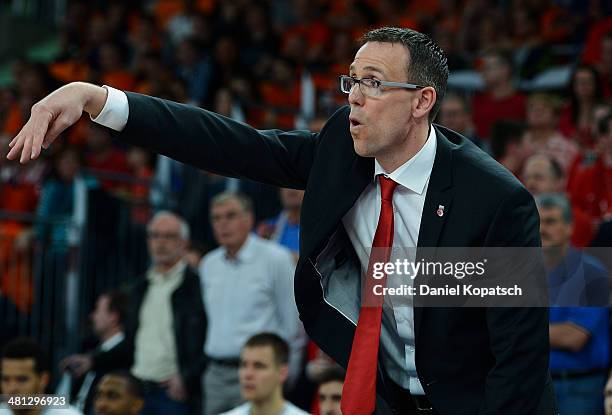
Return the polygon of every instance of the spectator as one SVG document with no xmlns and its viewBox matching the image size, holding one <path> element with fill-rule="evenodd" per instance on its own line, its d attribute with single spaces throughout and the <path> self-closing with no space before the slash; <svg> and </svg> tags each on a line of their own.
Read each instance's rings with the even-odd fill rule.
<svg viewBox="0 0 612 415">
<path fill-rule="evenodd" d="M 601 413 L 603 409 L 602 391 L 606 382 L 610 348 L 608 309 L 602 305 L 607 305 L 608 299 L 607 273 L 601 264 L 592 257 L 574 250 L 570 244 L 572 221 L 569 202 L 564 196 L 556 194 L 544 194 L 536 198 L 541 220 L 541 232 L 545 263 L 548 269 L 551 303 L 562 307 L 550 307 L 550 342 L 551 346 L 550 365 L 557 401 L 559 414 L 594 414 Z"/>
<path fill-rule="evenodd" d="M 101 185 L 105 190 L 113 192 L 124 190 L 125 184 L 119 181 L 104 177 L 104 175 L 113 174 L 128 174 L 129 172 L 126 159 L 125 154 L 113 145 L 112 139 L 108 130 L 96 125 L 93 123 L 89 123 L 86 137 L 87 151 L 85 164 L 92 174 L 97 174 L 101 176 Z"/>
<path fill-rule="evenodd" d="M 576 68 L 572 75 L 568 94 L 571 101 L 564 107 L 560 117 L 559 128 L 564 135 L 571 138 L 584 147 L 589 147 L 593 145 L 594 138 L 591 132 L 592 119 L 594 115 L 594 110 L 597 104 L 601 101 L 603 96 L 601 79 L 596 70 L 592 66 L 581 65 Z"/>
<path fill-rule="evenodd" d="M 49 367 L 44 353 L 40 346 L 31 339 L 23 338 L 17 338 L 6 344 L 2 352 L 1 365 L 0 387 L 1 394 L 12 396 L 28 396 L 44 394 L 50 381 Z M 82 415 L 82 413 L 71 407 L 62 409 L 48 408 L 44 410 L 40 408 L 33 409 L 27 412 L 32 415 Z M 0 403 L 0 415 L 10 415 L 23 413 L 19 409 L 12 410 L 10 404 Z"/>
<path fill-rule="evenodd" d="M 445 96 L 442 102 L 438 121 L 437 122 L 459 133 L 472 140 L 478 146 L 490 152 L 489 145 L 487 145 L 477 136 L 472 119 L 471 109 L 465 99 L 459 95 L 451 93 L 446 95 Z"/>
<path fill-rule="evenodd" d="M 279 215 L 275 218 L 264 221 L 258 228 L 257 232 L 260 237 L 272 240 L 287 248 L 293 253 L 296 258 L 299 253 L 299 226 L 301 207 L 304 195 L 304 190 L 299 190 L 282 188 L 279 192 L 283 209 Z"/>
<path fill-rule="evenodd" d="M 345 373 L 343 369 L 339 367 L 333 367 L 323 372 L 319 379 L 318 388 L 319 414 L 322 415 L 342 415 L 340 403 L 341 403 L 342 391 L 345 377 Z"/>
<path fill-rule="evenodd" d="M 241 351 L 239 374 L 241 395 L 248 402 L 222 415 L 273 415 L 277 414 L 290 415 L 306 415 L 308 414 L 283 399 L 283 385 L 286 381 L 288 376 L 289 347 L 287 343 L 277 335 L 272 333 L 261 333 L 250 337 Z"/>
<path fill-rule="evenodd" d="M 240 351 L 248 337 L 263 331 L 280 333 L 291 345 L 290 378 L 297 375 L 301 351 L 301 329 L 294 297 L 293 278 L 295 264 L 289 250 L 273 242 L 264 240 L 251 233 L 254 222 L 254 214 L 250 199 L 238 193 L 224 192 L 212 198 L 210 216 L 215 236 L 220 247 L 212 251 L 205 256 L 200 267 L 202 286 L 209 323 L 205 350 L 209 363 L 203 378 L 204 396 L 213 398 L 205 400 L 204 415 L 214 415 L 235 407 L 241 400 L 238 373 Z"/>
<path fill-rule="evenodd" d="M 176 59 L 177 63 L 177 75 L 187 84 L 190 103 L 194 105 L 202 105 L 206 103 L 209 95 L 212 77 L 212 68 L 210 58 L 204 54 L 194 40 L 188 39 L 181 41 L 177 49 Z"/>
<path fill-rule="evenodd" d="M 112 43 L 106 43 L 100 47 L 99 55 L 101 72 L 101 82 L 106 85 L 109 85 L 122 90 L 133 90 L 135 86 L 135 80 L 132 74 L 124 68 L 122 53 L 118 47 L 118 46 Z"/>
<path fill-rule="evenodd" d="M 530 142 L 533 147 L 534 151 L 548 154 L 554 158 L 562 167 L 565 173 L 568 173 L 573 163 L 578 156 L 579 150 L 576 144 L 570 141 L 560 133 L 558 129 L 559 103 L 553 96 L 544 94 L 534 94 L 529 97 L 527 107 L 527 120 L 528 128 L 526 134 L 526 139 Z"/>
<path fill-rule="evenodd" d="M 612 97 L 612 32 L 609 32 L 602 37 L 601 44 L 601 55 L 599 61 L 596 65 L 596 67 L 601 77 L 603 91 L 603 95 L 606 99 Z"/>
<path fill-rule="evenodd" d="M 128 343 L 125 337 L 124 325 L 128 306 L 128 300 L 126 296 L 118 292 L 110 291 L 99 296 L 94 310 L 91 315 L 93 330 L 99 341 L 99 345 L 88 353 L 76 354 L 67 357 L 60 362 L 60 369 L 69 373 L 77 379 L 82 380 L 81 385 L 73 400 L 76 407 L 86 413 L 91 413 L 93 394 L 92 394 L 101 378 L 107 373 L 116 370 L 129 370 L 133 362 Z"/>
<path fill-rule="evenodd" d="M 493 157 L 517 177 L 520 173 L 524 162 L 533 152 L 531 144 L 525 137 L 526 126 L 519 122 L 508 120 L 500 120 L 493 126 L 491 138 L 491 149 Z"/>
<path fill-rule="evenodd" d="M 113 371 L 102 377 L 97 387 L 94 401 L 95 415 L 139 415 L 144 405 L 144 393 L 142 383 L 127 371 Z"/>
<path fill-rule="evenodd" d="M 97 185 L 96 180 L 81 173 L 81 154 L 75 148 L 67 147 L 57 153 L 52 172 L 44 183 L 36 212 L 42 220 L 36 227 L 36 236 L 39 241 L 49 246 L 58 256 L 58 260 L 63 261 L 65 259 L 59 259 L 62 255 L 67 253 L 68 248 L 79 243 L 80 237 L 78 226 L 83 219 L 76 216 L 81 215 L 86 202 L 87 191 Z"/>
<path fill-rule="evenodd" d="M 609 114 L 599 122 L 597 145 L 601 152 L 598 157 L 594 158 L 584 159 L 581 168 L 576 171 L 569 190 L 573 206 L 587 214 L 596 225 L 605 217 L 612 212 L 612 115 Z"/>
<path fill-rule="evenodd" d="M 565 176 L 561 166 L 557 163 L 555 159 L 545 154 L 537 154 L 530 157 L 525 163 L 522 175 L 523 181 L 526 187 L 534 197 L 546 193 L 559 193 L 564 192 L 565 186 Z M 590 217 L 578 209 L 572 208 L 573 224 L 573 228 L 571 240 L 572 245 L 580 248 L 588 246 L 593 236 L 593 226 Z"/>
<path fill-rule="evenodd" d="M 189 267 L 183 259 L 189 237 L 189 228 L 182 218 L 170 212 L 160 211 L 152 218 L 147 227 L 148 248 L 151 259 L 151 265 L 144 278 L 139 280 L 132 289 L 130 316 L 128 331 L 134 347 L 134 364 L 130 372 L 145 384 L 145 405 L 141 415 L 164 415 L 187 414 L 190 408 L 197 408 L 200 389 L 199 379 L 204 366 L 203 348 L 206 331 L 206 321 L 198 274 Z"/>
<path fill-rule="evenodd" d="M 495 122 L 501 119 L 524 120 L 526 111 L 526 97 L 514 88 L 512 79 L 513 74 L 511 57 L 507 53 L 500 51 L 492 51 L 485 54 L 483 58 L 482 73 L 485 87 L 483 92 L 478 93 L 474 98 L 472 105 L 473 109 L 473 117 L 478 137 L 486 140 L 491 137 L 491 131 Z"/>
</svg>

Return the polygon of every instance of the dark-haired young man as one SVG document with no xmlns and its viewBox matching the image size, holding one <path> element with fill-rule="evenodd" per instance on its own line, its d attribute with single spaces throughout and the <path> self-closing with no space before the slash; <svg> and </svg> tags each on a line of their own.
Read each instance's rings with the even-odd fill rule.
<svg viewBox="0 0 612 415">
<path fill-rule="evenodd" d="M 127 371 L 112 371 L 102 377 L 96 388 L 96 393 L 94 399 L 94 405 L 95 415 L 138 415 L 144 405 L 144 392 L 142 383 Z"/>
<path fill-rule="evenodd" d="M 28 162 L 86 111 L 95 121 L 117 131 L 118 138 L 212 172 L 306 191 L 302 205 L 299 260 L 295 275 L 296 302 L 306 331 L 325 353 L 348 369 L 343 392 L 343 414 L 437 414 L 446 415 L 497 414 L 553 414 L 555 406 L 548 366 L 548 317 L 546 308 L 466 308 L 384 307 L 362 307 L 361 273 L 369 268 L 372 246 L 387 253 L 392 248 L 484 246 L 536 247 L 540 245 L 538 215 L 533 198 L 513 176 L 463 136 L 432 123 L 446 90 L 448 67 L 443 51 L 428 37 L 411 29 L 383 27 L 366 33 L 347 75 L 341 77 L 340 90 L 348 94 L 348 105 L 337 110 L 319 133 L 300 131 L 259 130 L 201 109 L 90 84 L 72 83 L 58 90 L 33 106 L 31 118 L 10 144 L 9 158 Z M 363 282 L 372 284 L 370 275 Z"/>
<path fill-rule="evenodd" d="M 322 373 L 318 380 L 318 390 L 317 394 L 320 413 L 322 415 L 342 415 L 341 406 L 341 401 L 343 386 L 345 378 L 345 371 L 338 367 L 331 367 Z"/>
<path fill-rule="evenodd" d="M 44 352 L 34 340 L 27 338 L 18 338 L 7 343 L 2 351 L 0 366 L 0 392 L 7 402 L 0 402 L 0 415 L 82 415 L 82 413 L 73 408 L 67 406 L 69 397 L 57 397 L 59 399 L 64 398 L 66 406 L 56 399 L 57 408 L 51 405 L 29 408 L 21 405 L 11 399 L 35 396 L 45 394 L 50 378 L 48 362 Z"/>
</svg>

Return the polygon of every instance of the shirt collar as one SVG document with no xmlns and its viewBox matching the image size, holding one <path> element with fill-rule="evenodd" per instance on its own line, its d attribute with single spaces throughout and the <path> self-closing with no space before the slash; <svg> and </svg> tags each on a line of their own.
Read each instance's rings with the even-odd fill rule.
<svg viewBox="0 0 612 415">
<path fill-rule="evenodd" d="M 243 262 L 243 261 L 247 262 L 255 258 L 257 254 L 257 250 L 255 246 L 257 242 L 258 237 L 251 233 L 250 232 L 245 241 L 236 254 L 235 259 L 238 261 Z M 227 255 L 227 251 L 224 247 L 223 250 L 225 259 L 230 259 Z"/>
<path fill-rule="evenodd" d="M 107 351 L 111 349 L 123 341 L 125 337 L 125 335 L 122 331 L 117 333 L 105 341 L 100 345 L 100 349 L 103 351 Z"/>
<path fill-rule="evenodd" d="M 431 125 L 427 140 L 423 147 L 411 158 L 392 172 L 387 173 L 376 159 L 375 162 L 374 177 L 378 176 L 379 174 L 383 174 L 403 186 L 418 194 L 422 194 L 428 181 L 432 171 L 437 147 L 437 138 L 435 130 Z"/>
<path fill-rule="evenodd" d="M 180 259 L 167 273 L 162 273 L 158 272 L 153 268 L 151 268 L 147 276 L 149 280 L 156 283 L 169 282 L 176 280 L 181 278 L 185 269 L 187 265 L 186 261 L 184 259 Z"/>
</svg>

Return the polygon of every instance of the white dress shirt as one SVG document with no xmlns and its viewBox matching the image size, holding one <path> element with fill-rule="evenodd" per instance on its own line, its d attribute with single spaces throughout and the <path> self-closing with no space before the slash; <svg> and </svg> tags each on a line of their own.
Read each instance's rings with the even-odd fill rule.
<svg viewBox="0 0 612 415">
<path fill-rule="evenodd" d="M 435 130 L 431 128 L 425 145 L 416 155 L 392 172 L 386 172 L 375 160 L 375 175 L 384 174 L 399 184 L 395 191 L 393 200 L 395 229 L 393 248 L 413 248 L 417 246 L 422 213 L 429 181 L 433 167 L 437 147 Z M 380 212 L 381 199 L 378 181 L 374 179 L 371 184 L 365 189 L 355 204 L 343 218 L 343 223 L 359 259 L 364 273 L 367 268 L 372 244 Z M 389 375 L 394 381 L 415 394 L 425 394 L 418 379 L 415 366 L 414 339 L 414 320 L 412 307 L 393 307 L 398 333 L 405 346 L 405 367 L 389 370 Z M 105 86 L 109 90 L 107 102 L 98 117 L 91 120 L 121 132 L 126 123 L 129 113 L 127 97 L 124 93 Z M 388 279 L 387 284 L 393 284 L 393 279 Z"/>
<path fill-rule="evenodd" d="M 252 413 L 251 403 L 247 402 L 229 411 L 225 412 L 219 415 L 251 415 Z M 310 415 L 304 411 L 290 403 L 291 402 L 286 401 L 283 410 L 278 415 Z"/>
<path fill-rule="evenodd" d="M 393 252 L 390 261 L 394 261 L 394 254 L 400 255 L 405 252 L 402 248 L 413 248 L 417 246 L 422 213 L 428 186 L 435 158 L 437 144 L 435 130 L 431 128 L 425 144 L 418 153 L 392 172 L 386 172 L 375 159 L 374 177 L 382 174 L 398 183 L 393 195 L 394 225 Z M 372 244 L 377 225 L 381 207 L 380 186 L 375 177 L 343 219 L 343 224 L 359 258 L 364 276 L 367 270 Z M 422 386 L 418 380 L 415 363 L 413 307 L 402 307 L 394 306 L 393 310 L 398 333 L 405 346 L 405 367 L 397 368 L 387 367 L 388 374 L 394 381 L 414 394 L 424 394 Z M 410 278 L 387 278 L 387 286 L 410 282 Z M 415 258 L 405 258 L 410 261 Z"/>
<path fill-rule="evenodd" d="M 70 406 L 65 408 L 47 408 L 42 411 L 39 415 L 83 415 L 83 413 L 75 408 Z M 0 403 L 0 415 L 15 415 L 15 413 L 9 406 L 4 403 Z"/>
</svg>

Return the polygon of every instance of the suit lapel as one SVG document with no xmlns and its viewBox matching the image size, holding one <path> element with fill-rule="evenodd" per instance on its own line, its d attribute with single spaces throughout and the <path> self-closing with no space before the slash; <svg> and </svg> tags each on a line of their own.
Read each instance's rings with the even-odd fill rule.
<svg viewBox="0 0 612 415">
<path fill-rule="evenodd" d="M 417 248 L 430 247 L 438 247 L 440 234 L 451 209 L 452 197 L 452 145 L 439 129 L 433 126 L 436 130 L 437 144 L 436 154 L 423 209 L 420 226 Z M 415 307 L 414 311 L 415 327 L 415 335 L 418 335 L 422 318 L 422 308 Z"/>
</svg>

